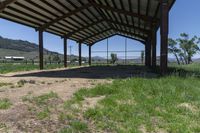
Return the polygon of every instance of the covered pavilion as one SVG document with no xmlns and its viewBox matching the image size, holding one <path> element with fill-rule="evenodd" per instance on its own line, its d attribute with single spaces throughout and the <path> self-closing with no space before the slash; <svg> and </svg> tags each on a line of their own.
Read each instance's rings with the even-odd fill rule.
<svg viewBox="0 0 200 133">
<path fill-rule="evenodd" d="M 25 25 L 34 28 L 38 33 L 39 43 L 39 49 L 40 69 L 43 69 L 43 32 L 48 32 L 59 36 L 63 38 L 64 52 L 64 66 L 67 67 L 67 39 L 75 40 L 79 45 L 79 65 L 81 65 L 81 48 L 82 44 L 88 45 L 89 51 L 89 63 L 91 66 L 91 48 L 95 43 L 115 35 L 120 35 L 139 41 L 145 45 L 145 65 L 154 68 L 156 67 L 156 48 L 157 32 L 159 28 L 161 37 L 160 46 L 160 69 L 162 74 L 166 73 L 167 69 L 168 53 L 169 12 L 175 1 L 176 0 L 0 0 L 0 17 L 4 19 Z"/>
</svg>

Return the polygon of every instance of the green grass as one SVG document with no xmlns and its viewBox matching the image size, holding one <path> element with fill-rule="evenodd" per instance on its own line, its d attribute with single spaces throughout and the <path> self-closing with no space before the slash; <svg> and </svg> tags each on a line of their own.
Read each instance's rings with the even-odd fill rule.
<svg viewBox="0 0 200 133">
<path fill-rule="evenodd" d="M 12 104 L 9 99 L 0 99 L 0 109 L 9 109 Z"/>
<path fill-rule="evenodd" d="M 75 132 L 79 133 L 81 132 L 82 133 L 87 133 L 88 129 L 88 128 L 87 124 L 79 121 L 73 121 L 69 123 L 69 127 L 68 127 L 61 129 L 62 130 L 58 133 L 77 133 Z"/>
<path fill-rule="evenodd" d="M 116 132 L 123 133 L 131 132 L 132 133 L 138 133 L 142 131 L 141 126 L 148 132 L 157 132 L 163 130 L 167 132 L 180 133 L 200 132 L 200 80 L 192 77 L 184 78 L 170 76 L 157 79 L 150 79 L 134 78 L 123 80 L 116 80 L 110 85 L 100 85 L 92 89 L 83 89 L 76 93 L 71 101 L 66 102 L 67 108 L 68 110 L 70 106 L 80 102 L 84 100 L 85 97 L 90 97 L 105 96 L 107 97 L 99 102 L 99 106 L 93 109 L 89 109 L 83 113 L 84 119 L 88 121 L 95 121 L 96 130 Z"/>
<path fill-rule="evenodd" d="M 23 101 L 28 101 L 28 102 L 36 104 L 38 106 L 48 105 L 47 104 L 49 99 L 58 98 L 58 97 L 57 93 L 51 92 L 46 94 L 45 94 L 35 97 L 31 97 L 33 96 L 28 95 L 22 98 Z"/>
<path fill-rule="evenodd" d="M 6 64 L 0 64 L 0 74 L 3 74 L 13 72 L 25 71 L 38 70 L 39 68 L 39 66 L 38 65 L 26 64 L 13 64 L 10 63 Z M 52 64 L 50 65 L 45 65 L 44 69 L 49 69 L 62 68 L 63 66 L 63 64 Z"/>
</svg>

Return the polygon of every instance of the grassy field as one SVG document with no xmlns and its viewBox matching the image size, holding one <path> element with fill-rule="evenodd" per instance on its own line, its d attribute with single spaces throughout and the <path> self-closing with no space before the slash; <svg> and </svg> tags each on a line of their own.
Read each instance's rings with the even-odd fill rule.
<svg viewBox="0 0 200 133">
<path fill-rule="evenodd" d="M 60 102 L 59 97 L 56 93 L 52 92 L 36 97 L 27 96 L 23 97 L 23 102 L 27 102 L 31 105 L 29 110 L 32 111 L 36 118 L 46 123 L 57 116 L 59 125 L 59 133 L 83 133 L 96 132 L 131 133 L 200 133 L 200 83 L 199 77 L 200 69 L 200 64 L 192 64 L 185 66 L 178 66 L 174 65 L 170 67 L 168 75 L 164 77 L 150 78 L 139 78 L 117 79 L 113 80 L 113 83 L 109 84 L 98 85 L 95 87 L 90 89 L 84 88 L 75 93 L 71 99 L 71 100 Z M 7 109 L 12 105 L 7 98 L 0 101 L 0 109 Z M 7 84 L 2 84 L 3 86 Z"/>
<path fill-rule="evenodd" d="M 0 64 L 0 74 L 3 74 L 13 72 L 25 71 L 38 70 L 39 68 L 39 66 L 38 65 L 26 64 L 15 64 L 10 63 L 6 64 Z M 50 69 L 63 68 L 63 64 L 52 64 L 50 65 L 46 65 L 45 64 L 44 69 Z"/>
<path fill-rule="evenodd" d="M 97 86 L 91 90 L 83 89 L 77 92 L 72 99 L 64 104 L 67 113 L 63 114 L 72 121 L 76 122 L 77 126 L 72 125 L 67 128 L 62 129 L 60 133 L 75 132 L 90 132 L 94 131 L 105 132 L 132 133 L 148 133 L 152 132 L 159 133 L 200 133 L 200 81 L 197 77 L 199 72 L 200 64 L 192 64 L 187 66 L 173 66 L 172 70 L 174 73 L 170 72 L 169 76 L 152 79 L 138 78 L 133 78 L 121 80 L 116 80 L 111 84 Z M 92 108 L 85 108 L 84 101 L 89 98 L 94 101 L 100 97 L 105 97 L 97 101 L 96 105 Z M 185 72 L 194 76 L 185 77 Z M 183 77 L 179 75 L 184 75 Z"/>
</svg>

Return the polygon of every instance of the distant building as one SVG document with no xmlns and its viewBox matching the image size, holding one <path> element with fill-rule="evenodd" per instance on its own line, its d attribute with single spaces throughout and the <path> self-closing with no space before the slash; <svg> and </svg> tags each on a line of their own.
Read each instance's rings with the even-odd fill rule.
<svg viewBox="0 0 200 133">
<path fill-rule="evenodd" d="M 20 61 L 25 59 L 25 57 L 21 57 L 13 56 L 5 56 L 4 58 L 5 60 L 9 60 Z"/>
</svg>

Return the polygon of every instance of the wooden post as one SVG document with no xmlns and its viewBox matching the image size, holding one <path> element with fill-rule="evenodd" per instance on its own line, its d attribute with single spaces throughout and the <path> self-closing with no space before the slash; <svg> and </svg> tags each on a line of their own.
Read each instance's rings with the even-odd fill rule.
<svg viewBox="0 0 200 133">
<path fill-rule="evenodd" d="M 155 69 L 156 68 L 157 60 L 156 50 L 157 44 L 156 45 L 157 41 L 157 34 L 156 29 L 153 25 L 152 36 L 151 44 L 152 48 L 152 68 Z"/>
<path fill-rule="evenodd" d="M 89 64 L 91 67 L 91 45 L 89 45 Z"/>
<path fill-rule="evenodd" d="M 39 30 L 39 62 L 40 70 L 43 70 L 44 69 L 43 58 L 43 31 L 41 30 Z"/>
<path fill-rule="evenodd" d="M 81 50 L 82 46 L 80 42 L 79 45 L 79 66 L 83 65 L 82 64 L 82 54 L 81 56 L 82 52 L 82 48 Z"/>
<path fill-rule="evenodd" d="M 169 17 L 169 9 L 168 0 L 160 0 L 161 4 L 161 28 L 160 32 L 161 36 L 161 48 L 160 52 L 161 50 L 160 57 L 161 57 L 160 62 L 160 66 L 161 74 L 165 74 L 167 72 L 168 60 L 168 39 Z"/>
<path fill-rule="evenodd" d="M 64 66 L 66 69 L 67 65 L 67 38 L 66 37 L 62 38 L 64 39 L 64 44 L 63 42 L 64 46 Z"/>
</svg>

